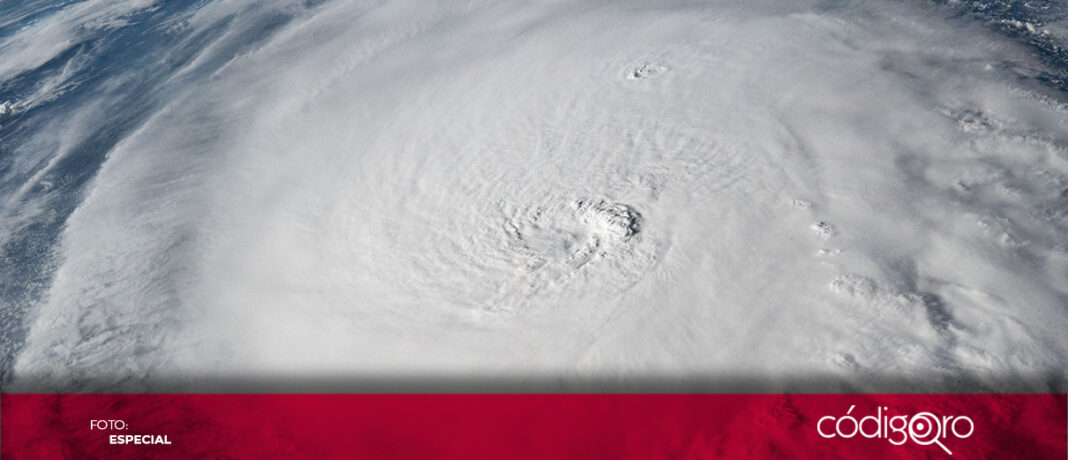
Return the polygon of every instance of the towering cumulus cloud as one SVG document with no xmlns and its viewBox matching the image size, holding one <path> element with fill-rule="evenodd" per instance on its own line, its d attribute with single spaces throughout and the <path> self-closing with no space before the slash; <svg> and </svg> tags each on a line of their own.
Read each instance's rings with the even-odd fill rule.
<svg viewBox="0 0 1068 460">
<path fill-rule="evenodd" d="M 1068 117 L 1057 10 L 1017 8 L 995 17 L 997 2 L 851 1 L 342 1 L 308 4 L 230 0 L 169 5 L 99 0 L 9 16 L 32 27 L 4 25 L 0 53 L 5 103 L 0 122 L 9 131 L 3 184 L 5 251 L 33 243 L 48 250 L 9 259 L 37 274 L 5 298 L 9 381 L 14 387 L 165 390 L 232 379 L 505 379 L 567 386 L 590 381 L 636 389 L 640 382 L 762 382 L 770 389 L 855 388 L 1064 390 L 1068 355 Z M 90 176 L 68 188 L 49 166 L 70 155 L 91 159 L 65 166 Z M 95 85 L 75 98 L 44 94 L 87 82 Z M 103 52 L 111 37 L 138 33 L 117 43 L 133 51 Z"/>
</svg>

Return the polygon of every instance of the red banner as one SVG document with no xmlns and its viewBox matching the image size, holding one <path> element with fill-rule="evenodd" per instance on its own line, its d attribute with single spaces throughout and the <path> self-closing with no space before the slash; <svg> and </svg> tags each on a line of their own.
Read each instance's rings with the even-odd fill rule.
<svg viewBox="0 0 1068 460">
<path fill-rule="evenodd" d="M 369 395 L 303 394 L 119 394 L 59 395 L 7 394 L 0 396 L 0 455 L 6 459 L 101 458 L 313 458 L 455 458 L 459 459 L 632 458 L 991 458 L 1068 458 L 1068 402 L 1065 395 L 1028 395 L 718 394 L 710 395 L 650 394 L 391 394 Z"/>
</svg>

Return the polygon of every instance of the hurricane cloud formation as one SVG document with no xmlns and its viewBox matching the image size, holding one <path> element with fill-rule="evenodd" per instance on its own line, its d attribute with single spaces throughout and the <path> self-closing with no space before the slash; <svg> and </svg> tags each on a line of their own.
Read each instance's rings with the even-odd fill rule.
<svg viewBox="0 0 1068 460">
<path fill-rule="evenodd" d="M 878 389 L 892 377 L 895 390 L 1064 390 L 1068 353 L 1068 133 L 1061 6 L 1057 3 L 882 1 L 475 1 L 175 2 L 93 0 L 0 6 L 0 124 L 5 370 L 9 387 L 150 390 L 183 388 L 221 378 L 455 379 L 494 378 L 547 382 L 614 382 L 754 379 L 773 389 Z"/>
</svg>

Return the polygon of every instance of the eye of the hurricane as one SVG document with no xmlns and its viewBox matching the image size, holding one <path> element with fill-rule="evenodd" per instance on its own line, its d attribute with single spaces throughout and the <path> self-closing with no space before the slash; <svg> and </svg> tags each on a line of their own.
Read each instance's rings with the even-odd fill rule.
<svg viewBox="0 0 1068 460">
<path fill-rule="evenodd" d="M 628 205 L 600 200 L 575 200 L 565 207 L 541 208 L 517 219 L 509 219 L 505 222 L 504 229 L 522 251 L 529 252 L 532 257 L 538 260 L 531 266 L 539 267 L 553 259 L 561 257 L 571 261 L 576 270 L 597 256 L 604 257 L 615 245 L 625 244 L 631 239 L 637 237 L 641 230 L 642 218 L 641 214 Z"/>
<path fill-rule="evenodd" d="M 572 296 L 581 296 L 584 290 L 624 289 L 637 280 L 642 272 L 656 261 L 652 243 L 642 240 L 643 218 L 641 213 L 629 205 L 602 199 L 577 199 L 552 205 L 517 209 L 515 214 L 505 219 L 502 228 L 506 236 L 504 249 L 523 282 L 513 293 L 503 292 L 497 306 L 509 307 L 507 297 L 526 298 L 533 292 L 550 291 L 570 292 Z"/>
</svg>

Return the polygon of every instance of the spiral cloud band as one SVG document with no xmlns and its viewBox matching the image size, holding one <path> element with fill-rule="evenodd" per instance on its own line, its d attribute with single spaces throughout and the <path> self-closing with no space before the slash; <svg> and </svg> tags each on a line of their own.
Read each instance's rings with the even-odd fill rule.
<svg viewBox="0 0 1068 460">
<path fill-rule="evenodd" d="M 913 388 L 1063 390 L 1068 357 L 1068 117 L 1054 48 L 1064 34 L 1059 22 L 1022 22 L 1006 34 L 1004 24 L 955 2 L 767 1 L 329 1 L 313 3 L 218 0 L 193 4 L 95 0 L 62 7 L 0 37 L 0 75 L 10 96 L 0 116 L 8 141 L 3 185 L 4 249 L 48 238 L 32 224 L 50 216 L 58 221 L 46 256 L 11 260 L 42 273 L 35 288 L 9 289 L 6 332 L 11 385 L 133 389 L 177 388 L 221 377 L 451 378 L 490 377 L 567 381 L 751 377 L 788 390 L 806 376 L 864 389 L 893 376 Z M 98 69 L 107 38 L 147 27 L 143 64 Z M 82 185 L 66 187 L 56 164 L 99 150 Z"/>
</svg>

